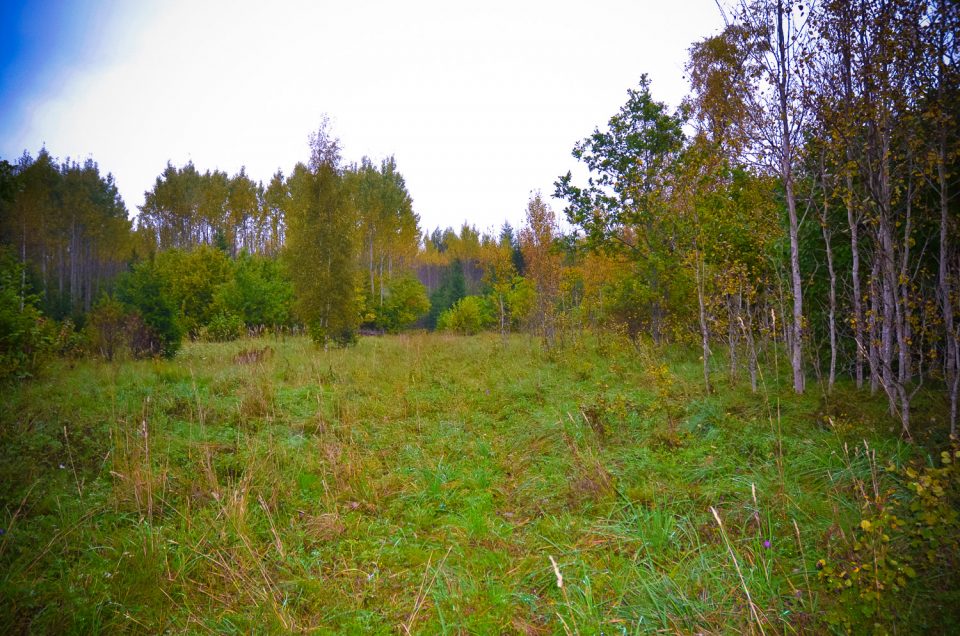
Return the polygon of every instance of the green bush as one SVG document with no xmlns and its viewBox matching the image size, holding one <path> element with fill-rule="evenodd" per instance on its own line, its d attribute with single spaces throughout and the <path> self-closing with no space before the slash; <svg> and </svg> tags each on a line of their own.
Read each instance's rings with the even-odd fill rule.
<svg viewBox="0 0 960 636">
<path fill-rule="evenodd" d="M 181 344 L 183 332 L 178 321 L 175 307 L 164 290 L 160 273 L 151 262 L 142 262 L 118 280 L 116 296 L 128 309 L 135 311 L 142 323 L 142 328 L 135 324 L 131 329 L 134 356 L 140 357 L 155 355 L 171 358 L 175 355 Z"/>
<path fill-rule="evenodd" d="M 466 335 L 473 335 L 494 324 L 494 320 L 488 304 L 482 298 L 475 296 L 467 296 L 458 301 L 454 306 L 440 314 L 437 324 L 438 331 L 453 331 Z"/>
<path fill-rule="evenodd" d="M 157 335 L 145 322 L 141 314 L 137 309 L 123 303 L 115 298 L 106 296 L 96 305 L 88 316 L 84 334 L 86 349 L 109 361 L 130 356 L 139 358 L 157 355 L 160 350 Z"/>
<path fill-rule="evenodd" d="M 57 325 L 54 336 L 53 348 L 57 355 L 63 357 L 76 359 L 80 358 L 87 353 L 88 349 L 86 338 L 83 329 L 78 329 L 76 324 L 71 319 L 67 318 Z"/>
<path fill-rule="evenodd" d="M 404 275 L 390 281 L 383 305 L 377 309 L 375 321 L 377 327 L 393 333 L 409 326 L 428 313 L 430 309 L 430 302 L 424 285 L 412 275 Z"/>
<path fill-rule="evenodd" d="M 92 351 L 110 362 L 119 356 L 121 352 L 132 350 L 129 328 L 130 313 L 126 307 L 114 298 L 108 296 L 103 298 L 93 309 L 87 319 L 86 333 L 89 347 Z"/>
<path fill-rule="evenodd" d="M 245 325 L 243 319 L 238 315 L 221 311 L 212 318 L 209 323 L 201 328 L 199 334 L 200 339 L 207 341 L 218 342 L 223 342 L 236 340 L 242 336 L 245 330 Z"/>
<path fill-rule="evenodd" d="M 12 379 L 21 379 L 32 376 L 39 367 L 44 356 L 50 352 L 55 339 L 50 325 L 43 317 L 37 306 L 38 300 L 36 296 L 27 292 L 22 286 L 23 267 L 9 251 L 2 250 L 0 254 L 0 382 Z"/>
<path fill-rule="evenodd" d="M 217 289 L 214 299 L 214 313 L 224 313 L 237 315 L 246 326 L 251 328 L 266 327 L 273 328 L 289 326 L 292 321 L 293 286 L 280 261 L 252 255 L 240 254 L 234 265 L 232 277 Z"/>
<path fill-rule="evenodd" d="M 209 322 L 218 311 L 214 301 L 220 287 L 230 281 L 233 275 L 233 264 L 225 253 L 211 246 L 201 245 L 189 250 L 171 249 L 158 253 L 152 267 L 158 278 L 164 296 L 177 311 L 177 321 L 184 334 L 196 335 L 201 327 Z"/>
<path fill-rule="evenodd" d="M 456 259 L 444 270 L 440 286 L 434 290 L 429 299 L 430 307 L 427 322 L 429 328 L 441 330 L 439 318 L 443 313 L 454 306 L 458 301 L 466 296 L 466 283 L 463 268 L 463 264 L 460 259 Z"/>
</svg>

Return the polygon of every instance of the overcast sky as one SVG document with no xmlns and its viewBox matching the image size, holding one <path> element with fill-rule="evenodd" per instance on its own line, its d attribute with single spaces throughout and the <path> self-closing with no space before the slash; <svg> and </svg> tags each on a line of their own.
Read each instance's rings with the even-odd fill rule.
<svg viewBox="0 0 960 636">
<path fill-rule="evenodd" d="M 307 138 L 327 113 L 349 161 L 395 155 L 424 228 L 459 226 L 466 220 L 483 230 L 521 221 L 531 190 L 552 194 L 554 180 L 573 166 L 571 146 L 613 115 L 644 72 L 651 76 L 653 96 L 675 107 L 688 89 L 682 73 L 690 43 L 719 31 L 721 19 L 714 0 L 634 1 L 419 1 L 255 2 L 50 0 L 41 2 L 2 2 L 0 23 L 0 157 L 13 161 L 27 149 L 33 156 L 43 144 L 57 158 L 96 159 L 103 172 L 112 172 L 132 215 L 168 161 L 179 166 L 191 159 L 200 171 L 217 168 L 233 174 L 243 165 L 253 179 L 267 181 L 278 168 L 288 175 L 295 163 L 308 158 Z"/>
</svg>

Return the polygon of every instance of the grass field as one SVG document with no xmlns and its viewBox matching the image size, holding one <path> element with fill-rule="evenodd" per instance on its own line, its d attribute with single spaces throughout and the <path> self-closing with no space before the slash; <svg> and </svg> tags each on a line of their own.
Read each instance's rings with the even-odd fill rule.
<svg viewBox="0 0 960 636">
<path fill-rule="evenodd" d="M 187 345 L 173 361 L 61 362 L 40 379 L 3 391 L 0 445 L 0 632 L 69 633 L 165 632 L 266 633 L 305 631 L 320 633 L 820 633 L 829 596 L 819 584 L 816 563 L 862 519 L 861 490 L 888 461 L 898 464 L 921 452 L 892 437 L 882 403 L 866 401 L 842 385 L 829 402 L 815 389 L 798 399 L 775 377 L 770 363 L 759 394 L 719 373 L 717 393 L 704 397 L 695 354 L 589 340 L 547 354 L 531 339 L 415 335 L 364 339 L 354 348 L 324 351 L 299 338 Z"/>
</svg>

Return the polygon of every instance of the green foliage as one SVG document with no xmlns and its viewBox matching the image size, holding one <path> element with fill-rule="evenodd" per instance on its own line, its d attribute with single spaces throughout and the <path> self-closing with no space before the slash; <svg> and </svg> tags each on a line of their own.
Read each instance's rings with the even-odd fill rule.
<svg viewBox="0 0 960 636">
<path fill-rule="evenodd" d="M 136 336 L 133 332 L 139 322 L 125 305 L 112 297 L 106 296 L 94 307 L 88 317 L 86 328 L 87 340 L 92 350 L 106 360 L 111 361 L 124 352 L 132 352 L 133 344 Z"/>
<path fill-rule="evenodd" d="M 296 312 L 316 343 L 348 344 L 355 341 L 360 319 L 359 275 L 357 269 L 357 216 L 351 200 L 351 193 L 339 165 L 339 145 L 324 126 L 311 140 L 313 154 L 309 168 L 299 163 L 288 181 L 291 197 L 287 216 L 287 247 L 285 254 L 294 289 Z"/>
<path fill-rule="evenodd" d="M 262 327 L 275 328 L 288 326 L 292 323 L 293 286 L 280 261 L 273 259 L 242 253 L 233 265 L 232 276 L 217 289 L 214 300 L 214 308 L 220 315 L 224 312 L 238 316 L 247 327 L 254 328 Z"/>
<path fill-rule="evenodd" d="M 53 335 L 47 326 L 37 306 L 39 298 L 23 287 L 23 267 L 9 250 L 0 249 L 0 382 L 14 379 L 18 380 L 32 376 L 38 369 L 43 359 L 49 352 L 53 344 Z"/>
<path fill-rule="evenodd" d="M 160 270 L 153 262 L 145 261 L 137 265 L 117 282 L 116 299 L 136 312 L 142 322 L 144 329 L 134 329 L 136 336 L 133 344 L 134 356 L 160 356 L 172 358 L 180 347 L 183 334 L 173 300 L 168 296 Z"/>
<path fill-rule="evenodd" d="M 440 286 L 430 295 L 430 309 L 428 317 L 428 328 L 439 328 L 439 319 L 440 315 L 455 305 L 458 301 L 466 296 L 466 285 L 463 267 L 463 262 L 456 258 L 444 272 Z"/>
<path fill-rule="evenodd" d="M 651 302 L 655 296 L 648 283 L 639 276 L 623 276 L 609 288 L 609 302 L 608 309 L 612 319 L 625 327 L 629 335 L 633 338 L 638 337 L 645 324 L 649 323 Z"/>
<path fill-rule="evenodd" d="M 238 337 L 244 327 L 257 328 L 276 328 L 288 326 L 292 323 L 293 286 L 279 260 L 243 253 L 234 262 L 221 250 L 205 245 L 188 250 L 171 249 L 160 253 L 156 256 L 153 267 L 160 282 L 162 296 L 175 308 L 177 321 L 187 334 L 203 339 L 224 340 Z"/>
<path fill-rule="evenodd" d="M 282 174 L 277 172 L 266 189 L 248 177 L 243 167 L 232 177 L 219 170 L 199 172 L 191 161 L 179 168 L 169 163 L 147 193 L 137 221 L 151 250 L 192 249 L 202 245 L 211 246 L 233 258 L 244 250 L 275 255 L 282 244 L 283 202 L 287 196 Z"/>
<path fill-rule="evenodd" d="M 376 316 L 376 326 L 391 333 L 395 333 L 413 324 L 430 310 L 430 304 L 425 287 L 417 278 L 411 275 L 404 275 L 390 281 L 383 306 L 379 307 Z"/>
<path fill-rule="evenodd" d="M 555 182 L 555 196 L 568 202 L 565 212 L 569 221 L 584 233 L 586 246 L 594 250 L 622 255 L 632 261 L 637 280 L 628 292 L 636 302 L 645 303 L 633 311 L 627 324 L 635 334 L 642 325 L 634 323 L 641 319 L 655 340 L 659 341 L 668 334 L 666 322 L 672 305 L 676 302 L 670 285 L 680 268 L 680 252 L 676 248 L 679 215 L 683 203 L 674 200 L 679 191 L 676 166 L 684 143 L 681 114 L 669 114 L 666 105 L 653 99 L 648 78 L 644 74 L 638 89 L 628 90 L 628 100 L 610 120 L 605 130 L 596 129 L 593 134 L 575 145 L 572 156 L 584 163 L 591 174 L 586 187 L 575 186 L 570 171 Z"/>
<path fill-rule="evenodd" d="M 369 158 L 364 157 L 359 165 L 351 167 L 343 174 L 358 218 L 360 247 L 358 255 L 361 266 L 366 271 L 363 277 L 370 301 L 370 306 L 379 305 L 393 272 L 389 264 L 414 255 L 417 251 L 419 236 L 418 219 L 413 210 L 411 197 L 406 188 L 405 180 L 397 170 L 396 162 L 393 157 L 385 158 L 378 169 Z"/>
<path fill-rule="evenodd" d="M 47 317 L 59 320 L 70 317 L 79 323 L 103 289 L 109 289 L 116 274 L 121 271 L 132 254 L 133 237 L 127 211 L 111 174 L 102 175 L 97 164 L 90 158 L 81 163 L 68 160 L 59 162 L 43 148 L 35 158 L 25 152 L 13 167 L 5 161 L 0 162 L 0 245 L 12 246 L 27 268 L 27 277 L 36 280 L 35 290 L 43 292 L 37 305 Z"/>
<path fill-rule="evenodd" d="M 441 331 L 453 331 L 465 335 L 474 335 L 485 329 L 492 327 L 496 323 L 492 310 L 488 301 L 482 297 L 476 296 L 466 296 L 458 301 L 455 305 L 442 313 L 439 317 L 437 323 L 437 329 Z"/>
<path fill-rule="evenodd" d="M 239 339 L 246 331 L 244 320 L 238 315 L 222 311 L 213 316 L 207 324 L 202 327 L 198 335 L 199 339 L 210 342 L 225 342 Z"/>
<path fill-rule="evenodd" d="M 187 334 L 197 335 L 201 327 L 210 321 L 218 309 L 214 304 L 214 300 L 220 287 L 228 282 L 232 275 L 232 264 L 225 252 L 210 246 L 203 245 L 189 250 L 173 249 L 160 252 L 156 257 L 154 266 L 161 281 L 164 295 L 176 308 L 180 325 Z"/>
<path fill-rule="evenodd" d="M 862 488 L 863 502 L 862 518 L 857 527 L 853 528 L 840 554 L 819 560 L 817 564 L 819 581 L 833 596 L 828 622 L 857 632 L 894 633 L 912 613 L 928 611 L 938 614 L 943 624 L 953 624 L 959 617 L 956 604 L 917 594 L 926 581 L 956 581 L 960 557 L 960 445 L 955 442 L 940 454 L 940 467 L 923 466 L 887 467 L 883 483 L 892 482 L 887 487 L 881 484 L 881 475 L 875 474 L 873 483 Z"/>
<path fill-rule="evenodd" d="M 660 198 L 671 176 L 670 168 L 682 146 L 684 138 L 680 116 L 669 114 L 665 105 L 652 99 L 649 77 L 643 75 L 638 89 L 629 89 L 627 101 L 609 121 L 606 130 L 596 129 L 593 134 L 575 145 L 573 156 L 584 163 L 594 176 L 585 189 L 574 185 L 570 172 L 557 180 L 555 196 L 569 201 L 566 211 L 569 221 L 583 228 L 591 244 L 603 248 L 635 250 L 638 246 L 618 240 L 624 227 L 653 226 L 662 211 Z M 645 249 L 655 249 L 656 245 L 648 244 Z M 596 214 L 597 209 L 604 210 L 607 214 Z"/>
<path fill-rule="evenodd" d="M 516 329 L 521 328 L 525 321 L 531 313 L 536 303 L 536 290 L 533 284 L 526 278 L 522 276 L 514 276 L 510 282 L 509 288 L 504 295 L 506 305 L 510 321 L 511 328 Z"/>
</svg>

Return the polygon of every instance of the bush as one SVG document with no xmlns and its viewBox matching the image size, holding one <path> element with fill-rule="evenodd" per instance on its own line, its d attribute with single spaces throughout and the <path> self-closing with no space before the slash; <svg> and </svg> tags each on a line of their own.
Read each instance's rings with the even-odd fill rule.
<svg viewBox="0 0 960 636">
<path fill-rule="evenodd" d="M 479 296 L 467 296 L 458 301 L 454 306 L 440 314 L 437 324 L 438 331 L 453 331 L 466 335 L 473 335 L 490 326 L 494 323 L 489 307 Z"/>
<path fill-rule="evenodd" d="M 232 341 L 241 337 L 245 329 L 245 325 L 243 319 L 238 315 L 221 311 L 211 319 L 209 323 L 201 328 L 199 334 L 200 339 L 207 341 L 222 342 Z"/>
<path fill-rule="evenodd" d="M 279 261 L 241 253 L 234 266 L 232 277 L 217 289 L 214 300 L 214 313 L 224 312 L 237 315 L 247 327 L 255 328 L 260 327 L 278 328 L 291 325 L 292 320 L 293 288 L 290 280 Z"/>
<path fill-rule="evenodd" d="M 189 250 L 171 249 L 158 253 L 152 267 L 157 276 L 164 295 L 177 311 L 178 321 L 184 334 L 197 335 L 201 327 L 209 322 L 217 312 L 214 301 L 219 288 L 233 278 L 233 265 L 228 256 L 222 251 L 208 245 L 201 245 Z"/>
<path fill-rule="evenodd" d="M 430 302 L 424 285 L 411 275 L 405 275 L 390 281 L 384 303 L 377 311 L 375 321 L 378 328 L 394 333 L 413 324 L 420 318 L 427 314 L 430 309 Z"/>
<path fill-rule="evenodd" d="M 50 352 L 55 336 L 47 322 L 36 307 L 38 300 L 36 296 L 21 288 L 23 267 L 9 251 L 0 251 L 0 382 L 12 379 L 21 379 L 32 376 L 40 366 L 43 357 Z"/>
<path fill-rule="evenodd" d="M 128 328 L 129 313 L 122 303 L 111 297 L 104 297 L 93 309 L 88 318 L 86 332 L 90 348 L 96 353 L 108 361 L 115 359 L 121 351 L 130 349 L 130 336 Z"/>
<path fill-rule="evenodd" d="M 131 327 L 133 351 L 139 358 L 148 355 L 161 355 L 171 359 L 180 347 L 183 333 L 177 319 L 177 314 L 173 304 L 164 292 L 160 275 L 151 262 L 143 262 L 134 267 L 132 271 L 119 279 L 117 287 L 117 299 L 129 309 L 135 311 L 142 326 L 135 324 Z"/>
<path fill-rule="evenodd" d="M 53 348 L 57 355 L 67 358 L 79 359 L 88 351 L 87 342 L 83 330 L 77 328 L 74 322 L 68 318 L 58 324 L 54 337 Z"/>
<path fill-rule="evenodd" d="M 108 296 L 102 299 L 91 312 L 88 318 L 85 333 L 88 348 L 98 355 L 109 361 L 129 355 L 136 357 L 147 357 L 156 354 L 158 346 L 155 335 L 145 323 L 139 312 Z"/>
</svg>

